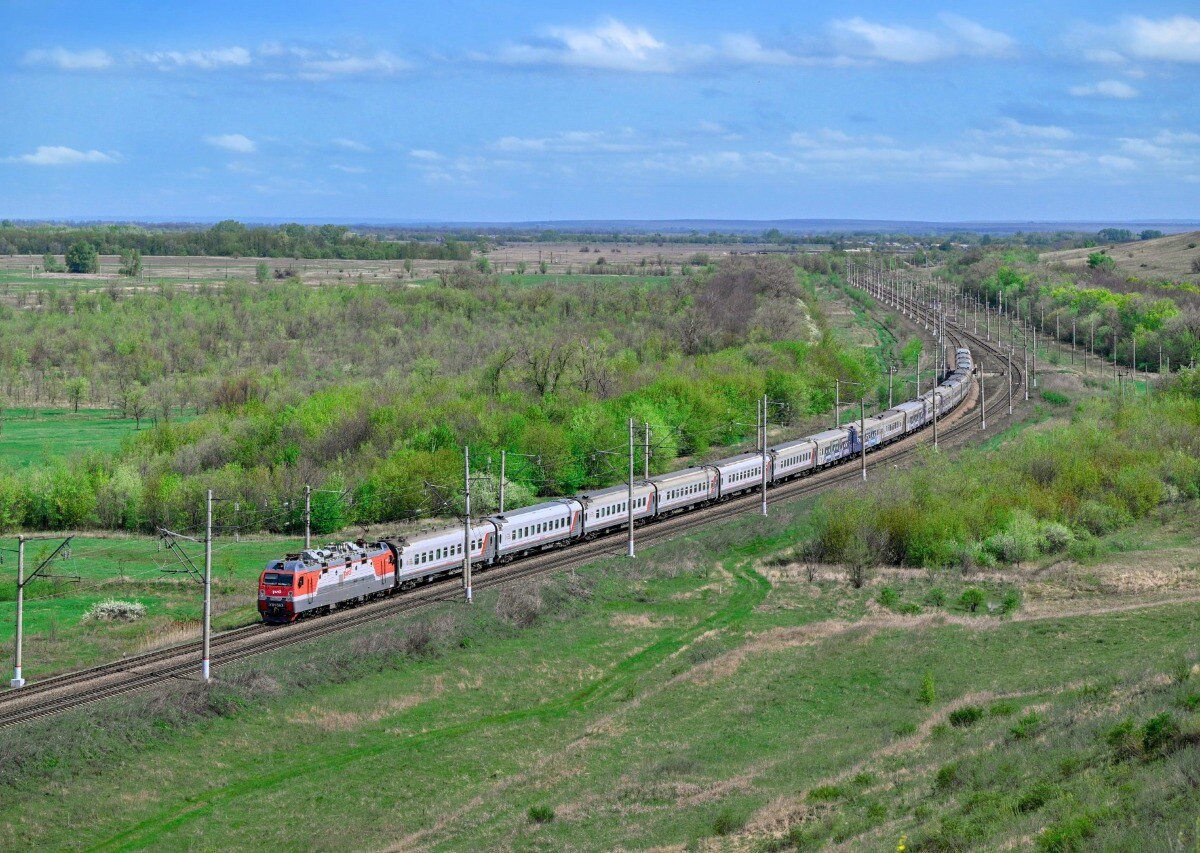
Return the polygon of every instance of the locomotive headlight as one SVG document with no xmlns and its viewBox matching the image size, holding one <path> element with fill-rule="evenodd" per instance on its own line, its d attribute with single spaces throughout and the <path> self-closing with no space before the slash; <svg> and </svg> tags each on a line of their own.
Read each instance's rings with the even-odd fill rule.
<svg viewBox="0 0 1200 853">
<path fill-rule="evenodd" d="M 258 595 L 259 600 L 266 600 L 267 596 L 264 590 L 260 588 Z"/>
<path fill-rule="evenodd" d="M 293 593 L 289 591 L 285 599 L 290 602 L 294 600 Z"/>
</svg>

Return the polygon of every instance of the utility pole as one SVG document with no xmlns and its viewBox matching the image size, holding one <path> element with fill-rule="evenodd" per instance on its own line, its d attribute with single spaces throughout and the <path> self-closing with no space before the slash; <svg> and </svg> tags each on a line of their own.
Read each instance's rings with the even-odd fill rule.
<svg viewBox="0 0 1200 853">
<path fill-rule="evenodd" d="M 25 537 L 21 534 L 18 538 L 17 608 L 16 613 L 16 626 L 14 676 L 10 683 L 11 688 L 21 688 L 25 683 L 22 672 L 23 634 L 23 611 L 24 589 L 25 585 L 24 572 Z"/>
<path fill-rule="evenodd" d="M 305 485 L 305 508 L 304 512 L 305 532 L 304 546 L 307 551 L 311 546 L 311 486 Z"/>
<path fill-rule="evenodd" d="M 861 449 L 861 468 L 862 478 L 865 483 L 867 479 L 866 456 L 867 449 L 866 444 L 865 421 L 865 398 L 860 395 L 860 436 L 862 448 Z"/>
<path fill-rule="evenodd" d="M 202 679 L 207 683 L 210 679 L 210 655 L 212 602 L 211 595 L 212 559 L 212 514 L 213 494 L 211 488 L 207 492 L 207 518 L 206 527 L 203 587 L 204 595 L 202 639 Z"/>
<path fill-rule="evenodd" d="M 648 422 L 644 422 L 644 435 L 643 458 L 644 480 L 649 480 L 650 446 L 650 426 Z"/>
<path fill-rule="evenodd" d="M 1026 379 L 1023 383 L 1024 391 L 1024 400 L 1029 401 L 1029 360 L 1028 341 L 1023 334 L 1024 373 Z"/>
<path fill-rule="evenodd" d="M 469 459 L 469 446 L 464 445 L 464 489 L 465 499 L 463 581 L 466 603 L 471 604 L 473 600 L 471 577 L 471 522 L 470 485 L 471 481 Z"/>
<path fill-rule="evenodd" d="M 1036 390 L 1038 386 L 1037 369 L 1037 356 L 1038 334 L 1038 330 L 1035 326 L 1033 333 L 1032 371 L 1033 386 Z"/>
<path fill-rule="evenodd" d="M 932 394 L 933 424 L 934 450 L 937 451 L 939 448 L 937 423 L 938 425 L 938 397 L 939 395 L 935 387 Z"/>
<path fill-rule="evenodd" d="M 634 490 L 633 486 L 634 474 L 634 420 L 631 416 L 628 421 L 629 435 L 629 466 L 628 489 L 628 552 L 627 556 L 631 558 L 635 557 L 635 552 L 633 522 L 633 496 Z"/>
<path fill-rule="evenodd" d="M 239 517 L 240 503 L 236 501 L 234 503 L 234 539 L 235 543 L 240 542 L 240 534 Z"/>
<path fill-rule="evenodd" d="M 499 501 L 498 514 L 504 514 L 505 494 L 506 460 L 506 450 L 501 449 L 500 475 L 499 492 Z"/>
<path fill-rule="evenodd" d="M 1012 380 L 1013 369 L 1012 366 L 1012 355 L 1011 351 L 1008 355 L 1007 386 L 1008 384 L 1008 414 L 1010 417 L 1013 413 L 1013 403 Z"/>
<path fill-rule="evenodd" d="M 835 429 L 840 428 L 840 379 L 835 378 Z"/>
<path fill-rule="evenodd" d="M 767 469 L 767 427 L 768 399 L 765 394 L 760 402 L 761 410 L 760 418 L 761 424 L 761 442 L 760 447 L 761 475 L 761 512 L 764 517 L 768 516 L 767 499 L 767 486 L 768 482 Z"/>
<path fill-rule="evenodd" d="M 988 387 L 984 381 L 984 363 L 983 356 L 979 356 L 979 428 L 984 429 L 988 428 Z"/>
<path fill-rule="evenodd" d="M 890 410 L 893 406 L 893 378 L 895 371 L 895 364 L 889 364 L 889 372 L 888 401 L 888 407 Z"/>
</svg>

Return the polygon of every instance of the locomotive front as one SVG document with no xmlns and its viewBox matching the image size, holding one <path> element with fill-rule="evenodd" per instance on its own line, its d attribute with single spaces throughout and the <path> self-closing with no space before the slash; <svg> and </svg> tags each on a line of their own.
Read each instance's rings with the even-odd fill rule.
<svg viewBox="0 0 1200 853">
<path fill-rule="evenodd" d="M 260 578 L 258 597 L 258 609 L 263 622 L 278 623 L 295 621 L 296 616 L 294 602 L 296 573 L 282 560 L 274 560 L 269 563 Z"/>
</svg>

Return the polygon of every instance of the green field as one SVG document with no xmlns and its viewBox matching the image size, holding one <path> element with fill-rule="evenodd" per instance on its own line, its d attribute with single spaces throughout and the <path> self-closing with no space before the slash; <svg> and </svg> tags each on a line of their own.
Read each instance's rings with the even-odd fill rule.
<svg viewBox="0 0 1200 853">
<path fill-rule="evenodd" d="M 150 537 L 102 538 L 80 536 L 71 541 L 69 559 L 53 561 L 48 571 L 59 579 L 34 581 L 26 588 L 24 661 L 26 674 L 33 678 L 106 661 L 159 644 L 198 636 L 202 609 L 202 587 L 192 576 L 164 570 L 182 568 L 179 558 Z M 214 625 L 218 630 L 256 621 L 256 581 L 266 562 L 301 547 L 297 540 L 265 539 L 238 542 L 218 539 L 214 547 L 213 576 Z M 6 669 L 11 667 L 13 650 L 10 640 L 15 633 L 15 538 L 0 539 L 0 548 L 6 549 L 0 586 L 0 659 Z M 127 624 L 96 624 L 83 621 L 84 614 L 96 602 L 112 598 L 146 604 L 147 618 Z M 28 542 L 26 546 L 27 572 L 39 565 L 63 539 Z M 184 543 L 196 567 L 203 569 L 202 546 Z"/>
<path fill-rule="evenodd" d="M 140 697 L 85 712 L 96 723 L 81 737 L 78 714 L 0 736 L 0 779 L 10 791 L 0 808 L 0 847 L 250 849 L 268 844 L 322 848 L 605 849 L 729 842 L 738 849 L 806 849 L 831 840 L 869 849 L 894 849 L 901 834 L 936 849 L 1002 845 L 1052 828 L 1149 844 L 1163 833 L 1191 832 L 1195 794 L 1167 785 L 1189 748 L 1157 758 L 1139 747 L 1128 763 L 1107 771 L 1107 732 L 1129 714 L 1138 730 L 1165 707 L 1186 733 L 1200 723 L 1186 688 L 1152 687 L 1195 647 L 1200 617 L 1194 604 L 1145 602 L 1107 609 L 1101 596 L 1079 597 L 1060 612 L 970 613 L 955 604 L 965 582 L 955 573 L 887 578 L 899 604 L 880 608 L 881 583 L 855 591 L 834 575 L 808 580 L 800 564 L 766 557 L 793 543 L 806 524 L 803 504 L 652 549 L 633 562 L 617 557 L 529 592 L 481 595 L 471 613 L 459 603 L 424 618 L 425 633 L 403 623 L 377 626 L 218 671 L 224 685 L 209 693 L 182 687 L 161 698 Z M 1156 824 L 1138 828 L 1144 805 L 1121 788 L 1143 781 L 1161 796 Z M 337 835 L 298 833 L 295 814 L 331 815 Z M 982 707 L 982 720 L 947 726 L 948 714 L 964 705 Z M 1002 601 L 1008 582 L 976 579 L 990 605 Z M 1069 749 L 1081 736 L 1069 721 L 1081 713 L 1100 734 Z M 926 678 L 937 684 L 932 703 L 921 701 Z M 934 585 L 948 595 L 945 605 L 928 604 Z"/>
<path fill-rule="evenodd" d="M 135 434 L 137 423 L 133 418 L 117 418 L 108 410 L 82 410 L 76 413 L 69 408 L 10 408 L 3 411 L 3 429 L 0 433 L 0 463 L 24 465 L 54 457 L 61 457 L 94 451 L 109 453 L 119 450 L 126 438 Z M 142 429 L 148 428 L 152 422 L 149 418 L 142 418 Z"/>
</svg>

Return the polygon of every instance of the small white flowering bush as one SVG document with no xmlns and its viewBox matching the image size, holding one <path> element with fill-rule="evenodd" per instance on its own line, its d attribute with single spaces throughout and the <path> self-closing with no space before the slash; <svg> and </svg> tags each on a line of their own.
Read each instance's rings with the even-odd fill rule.
<svg viewBox="0 0 1200 853">
<path fill-rule="evenodd" d="M 143 603 L 110 599 L 94 603 L 84 615 L 82 621 L 129 622 L 143 618 L 146 614 L 146 607 Z"/>
</svg>

